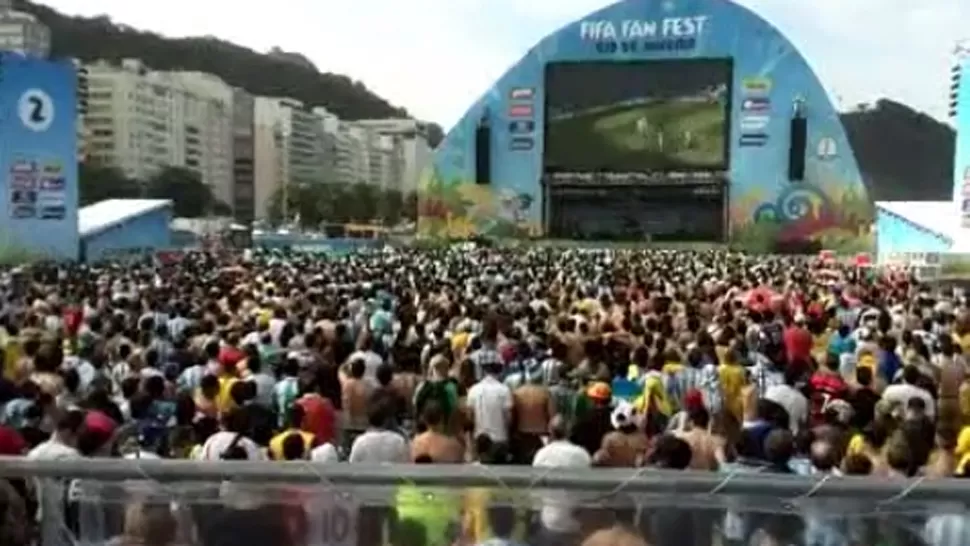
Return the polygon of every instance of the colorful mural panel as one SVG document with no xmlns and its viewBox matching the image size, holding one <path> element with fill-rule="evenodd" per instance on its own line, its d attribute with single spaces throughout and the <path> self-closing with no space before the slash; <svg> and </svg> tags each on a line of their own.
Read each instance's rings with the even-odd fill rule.
<svg viewBox="0 0 970 546">
<path fill-rule="evenodd" d="M 538 43 L 469 109 L 445 138 L 421 181 L 418 230 L 423 237 L 460 238 L 472 235 L 521 238 L 542 236 L 544 203 L 541 183 L 546 112 L 545 74 L 548 63 L 658 60 L 731 59 L 733 65 L 728 132 L 730 241 L 754 250 L 767 250 L 774 241 L 815 242 L 827 248 L 853 251 L 873 249 L 873 209 L 839 117 L 817 77 L 792 44 L 778 30 L 749 10 L 726 0 L 628 0 L 611 5 L 563 28 Z M 796 103 L 809 121 L 805 181 L 792 183 L 788 177 L 790 119 Z M 475 184 L 475 131 L 483 115 L 491 121 L 491 184 Z"/>
</svg>

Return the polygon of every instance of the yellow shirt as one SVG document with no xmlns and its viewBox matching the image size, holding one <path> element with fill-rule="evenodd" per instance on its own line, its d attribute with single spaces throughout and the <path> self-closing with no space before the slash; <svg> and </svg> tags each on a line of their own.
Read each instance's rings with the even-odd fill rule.
<svg viewBox="0 0 970 546">
<path fill-rule="evenodd" d="M 202 444 L 195 444 L 191 449 L 189 453 L 188 459 L 195 460 L 200 460 L 202 453 Z"/>
<path fill-rule="evenodd" d="M 718 366 L 718 372 L 726 409 L 737 419 L 739 423 L 743 422 L 743 412 L 744 398 L 742 394 L 743 388 L 746 384 L 745 371 L 742 366 L 735 364 L 722 364 Z"/>
<path fill-rule="evenodd" d="M 857 367 L 862 368 L 867 368 L 871 370 L 874 375 L 878 365 L 878 358 L 872 353 L 867 351 L 860 354 Z"/>
<path fill-rule="evenodd" d="M 956 473 L 960 473 L 964 471 L 964 470 L 970 462 L 970 453 L 961 457 L 958 462 L 954 470 Z"/>
<path fill-rule="evenodd" d="M 727 356 L 730 349 L 729 347 L 721 345 L 716 345 L 714 350 L 718 360 L 718 364 L 725 364 L 726 362 Z"/>
<path fill-rule="evenodd" d="M 648 411 L 651 405 L 664 415 L 669 416 L 673 415 L 674 410 L 673 406 L 668 396 L 663 380 L 659 374 L 655 373 L 649 373 L 644 376 L 643 394 L 634 401 L 634 406 L 637 411 L 642 412 Z"/>
<path fill-rule="evenodd" d="M 17 338 L 9 335 L 6 331 L 0 330 L 0 346 L 4 349 L 3 372 L 3 377 L 8 380 L 17 382 L 20 378 L 19 377 L 18 363 L 23 355 L 20 342 Z"/>
<path fill-rule="evenodd" d="M 666 375 L 673 375 L 679 372 L 684 368 L 683 364 L 679 362 L 672 361 L 665 363 L 662 369 L 662 373 Z"/>
<path fill-rule="evenodd" d="M 234 408 L 235 404 L 232 399 L 231 392 L 233 385 L 239 380 L 234 377 L 228 376 L 219 379 L 219 393 L 216 399 L 217 408 L 220 413 L 224 413 Z"/>
<path fill-rule="evenodd" d="M 868 447 L 865 439 L 862 434 L 855 434 L 850 440 L 846 452 L 849 455 L 867 455 L 868 451 Z"/>
<path fill-rule="evenodd" d="M 421 527 L 428 546 L 445 546 L 452 543 L 450 529 L 461 524 L 462 499 L 447 490 L 439 489 L 424 489 L 409 485 L 398 486 L 394 504 L 397 513 L 398 521 L 410 520 Z"/>
<path fill-rule="evenodd" d="M 826 357 L 829 345 L 832 335 L 832 331 L 828 330 L 819 335 L 813 336 L 813 340 L 812 355 L 822 363 Z"/>
<path fill-rule="evenodd" d="M 489 507 L 496 504 L 514 507 L 518 504 L 515 498 L 508 494 L 504 494 L 489 488 L 473 488 L 466 491 L 464 498 L 464 506 L 462 524 L 463 534 L 471 543 L 476 544 L 482 543 L 495 536 L 491 528 L 491 523 L 489 519 Z M 524 537 L 527 531 L 523 515 L 516 507 L 517 513 L 516 521 L 511 536 L 515 538 Z"/>
<path fill-rule="evenodd" d="M 453 353 L 460 353 L 464 351 L 468 344 L 470 337 L 470 333 L 466 332 L 458 332 L 453 335 L 451 339 L 451 346 Z"/>
<path fill-rule="evenodd" d="M 290 428 L 275 435 L 270 441 L 268 450 L 272 459 L 277 460 L 285 460 L 283 446 L 286 438 L 293 433 L 299 433 L 303 438 L 305 448 L 307 452 L 312 449 L 315 439 L 314 434 L 300 430 L 294 428 Z"/>
</svg>

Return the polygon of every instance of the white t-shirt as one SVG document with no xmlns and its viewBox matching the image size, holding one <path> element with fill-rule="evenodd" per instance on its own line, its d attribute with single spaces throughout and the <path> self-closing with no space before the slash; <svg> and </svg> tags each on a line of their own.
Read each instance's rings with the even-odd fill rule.
<svg viewBox="0 0 970 546">
<path fill-rule="evenodd" d="M 890 402 L 894 402 L 901 405 L 905 408 L 911 398 L 921 398 L 924 402 L 926 408 L 925 413 L 931 419 L 935 419 L 935 403 L 931 394 L 925 390 L 916 386 L 905 383 L 889 385 L 882 393 L 882 399 Z"/>
<path fill-rule="evenodd" d="M 544 527 L 551 531 L 565 533 L 578 531 L 580 527 L 578 521 L 573 517 L 574 503 L 569 500 L 569 493 L 547 493 L 540 495 L 539 500 L 542 504 L 540 512 L 540 519 Z M 550 442 L 539 450 L 534 457 L 532 465 L 536 467 L 563 467 L 586 468 L 591 466 L 592 460 L 589 454 L 584 448 L 564 440 Z"/>
<path fill-rule="evenodd" d="M 31 460 L 54 460 L 77 459 L 82 457 L 78 450 L 59 441 L 52 439 L 38 445 L 28 452 L 27 458 Z"/>
<path fill-rule="evenodd" d="M 55 439 L 51 439 L 38 445 L 28 452 L 27 459 L 34 460 L 43 460 L 48 461 L 78 459 L 83 458 L 78 450 Z M 35 481 L 35 489 L 38 500 L 37 521 L 40 521 L 42 515 L 45 510 L 45 503 L 42 494 L 44 489 L 40 481 Z M 70 482 L 69 490 L 69 495 L 76 495 L 74 485 L 77 482 Z M 57 515 L 58 506 L 51 506 L 46 509 L 52 509 Z"/>
<path fill-rule="evenodd" d="M 784 408 L 789 416 L 789 423 L 792 434 L 797 434 L 802 426 L 806 425 L 809 415 L 809 408 L 808 401 L 802 393 L 787 384 L 771 385 L 766 391 L 764 398 L 778 404 Z"/>
<path fill-rule="evenodd" d="M 311 450 L 310 457 L 310 461 L 324 463 L 339 462 L 339 453 L 333 445 L 329 443 L 325 443 Z"/>
<path fill-rule="evenodd" d="M 485 434 L 495 442 L 507 442 L 509 438 L 506 416 L 513 408 L 513 399 L 512 392 L 508 386 L 491 376 L 487 376 L 480 381 L 473 385 L 468 391 L 466 403 L 472 412 L 474 420 L 474 436 Z"/>
<path fill-rule="evenodd" d="M 352 463 L 405 463 L 410 462 L 410 450 L 407 440 L 400 434 L 394 431 L 373 429 L 365 432 L 356 438 L 352 446 L 348 461 Z"/>
<path fill-rule="evenodd" d="M 228 449 L 236 438 L 237 433 L 225 431 L 219 431 L 210 436 L 203 445 L 198 455 L 198 460 L 209 461 L 220 461 L 222 456 Z M 236 446 L 243 448 L 247 454 L 247 460 L 266 460 L 266 456 L 262 449 L 252 440 L 245 436 L 243 436 L 236 442 Z"/>
</svg>

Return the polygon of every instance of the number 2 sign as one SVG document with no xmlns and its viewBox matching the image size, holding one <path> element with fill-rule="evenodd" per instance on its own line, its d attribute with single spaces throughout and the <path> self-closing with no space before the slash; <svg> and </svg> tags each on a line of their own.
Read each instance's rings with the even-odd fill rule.
<svg viewBox="0 0 970 546">
<path fill-rule="evenodd" d="M 51 126 L 55 115 L 53 102 L 50 96 L 42 90 L 38 89 L 28 89 L 21 96 L 18 102 L 18 115 L 23 125 L 28 129 L 35 132 L 42 132 L 47 130 Z"/>
</svg>

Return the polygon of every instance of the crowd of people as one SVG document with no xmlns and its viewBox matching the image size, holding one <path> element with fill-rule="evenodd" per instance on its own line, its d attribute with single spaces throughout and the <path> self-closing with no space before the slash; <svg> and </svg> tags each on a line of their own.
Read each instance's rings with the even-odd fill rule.
<svg viewBox="0 0 970 546">
<path fill-rule="evenodd" d="M 296 253 L 186 254 L 176 261 L 17 269 L 3 273 L 0 315 L 0 455 L 55 461 L 88 457 L 177 458 L 225 464 L 235 460 L 305 461 L 328 464 L 380 463 L 526 465 L 549 468 L 634 467 L 807 475 L 870 475 L 873 479 L 970 477 L 970 377 L 963 354 L 970 350 L 970 305 L 962 292 L 923 285 L 905 271 L 883 272 L 815 259 L 651 250 L 494 249 L 467 247 L 435 250 L 396 250 L 327 258 Z M 360 508 L 353 535 L 360 546 L 545 545 L 597 544 L 870 546 L 875 544 L 966 545 L 970 537 L 961 515 L 920 516 L 889 532 L 881 525 L 800 514 L 755 515 L 722 510 L 651 507 L 627 511 L 584 506 L 566 493 L 548 493 L 526 504 L 486 499 L 470 492 L 429 497 L 404 487 L 383 506 Z M 176 546 L 249 542 L 309 546 L 339 543 L 319 536 L 311 510 L 271 515 L 223 506 L 195 508 L 189 532 L 168 503 L 141 499 L 124 507 L 113 528 L 119 545 Z M 0 481 L 0 545 L 19 546 L 34 542 L 40 513 L 34 482 L 15 478 Z"/>
</svg>

